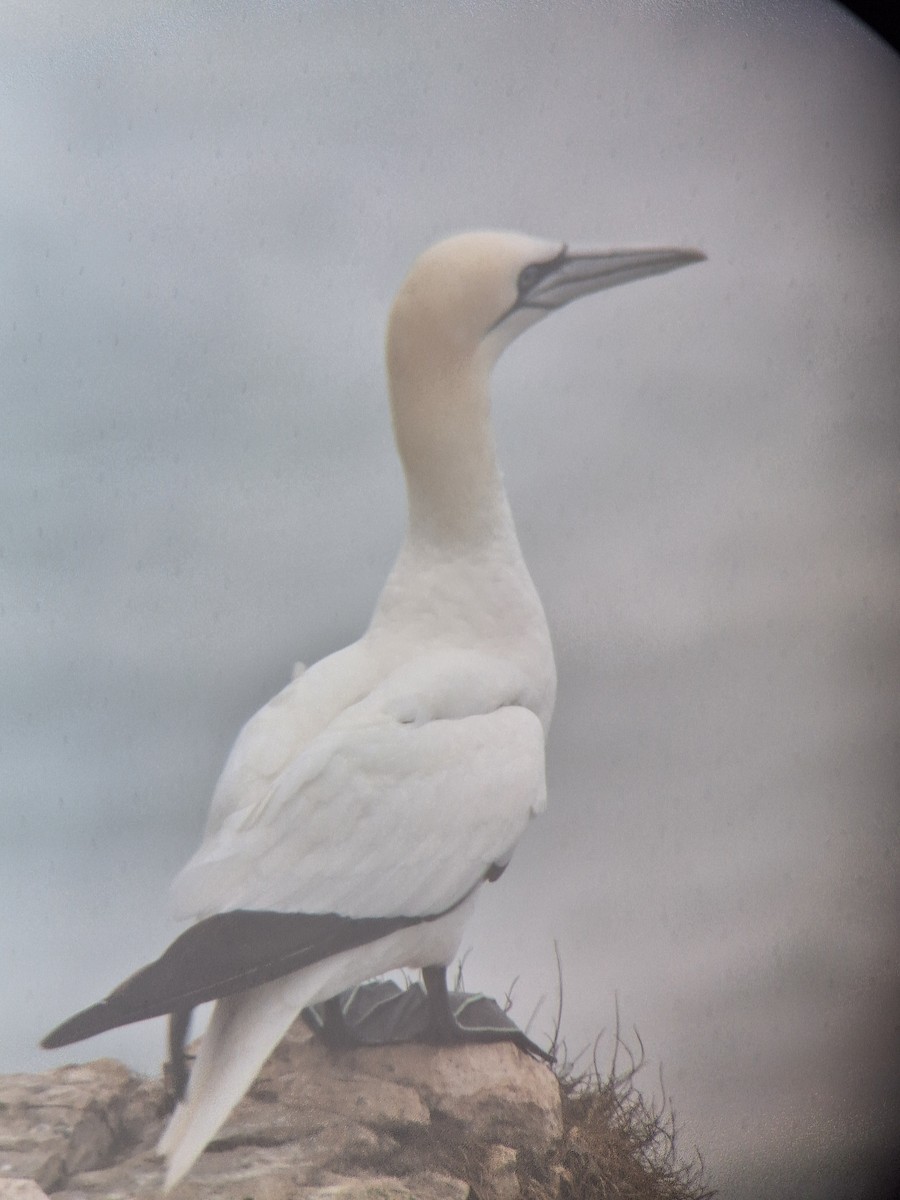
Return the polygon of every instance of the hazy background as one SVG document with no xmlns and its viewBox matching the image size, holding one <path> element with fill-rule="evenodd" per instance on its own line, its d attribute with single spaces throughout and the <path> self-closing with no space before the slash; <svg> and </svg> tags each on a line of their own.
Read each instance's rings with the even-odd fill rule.
<svg viewBox="0 0 900 1200">
<path fill-rule="evenodd" d="M 42 1033 L 160 951 L 177 931 L 162 907 L 167 882 L 195 846 L 218 769 L 242 720 L 284 683 L 295 659 L 310 661 L 360 634 L 403 531 L 403 492 L 386 413 L 381 355 L 385 311 L 412 258 L 433 239 L 467 227 L 509 227 L 574 242 L 699 244 L 709 263 L 583 301 L 530 333 L 503 359 L 494 382 L 498 439 L 525 552 L 545 602 L 559 657 L 560 699 L 549 749 L 550 806 L 469 929 L 468 983 L 502 992 L 517 975 L 515 1013 L 538 1035 L 553 1028 L 556 938 L 566 979 L 563 1032 L 573 1053 L 615 1022 L 638 1027 L 651 1061 L 643 1086 L 659 1095 L 659 1062 L 689 1144 L 697 1142 L 724 1197 L 854 1196 L 898 1136 L 898 558 L 900 60 L 842 9 L 825 3 L 351 4 L 4 5 L 0 43 L 0 487 L 2 996 L 0 1071 L 31 1070 L 107 1053 L 154 1071 L 163 1056 L 161 1021 L 48 1056 L 34 1048 Z"/>
</svg>

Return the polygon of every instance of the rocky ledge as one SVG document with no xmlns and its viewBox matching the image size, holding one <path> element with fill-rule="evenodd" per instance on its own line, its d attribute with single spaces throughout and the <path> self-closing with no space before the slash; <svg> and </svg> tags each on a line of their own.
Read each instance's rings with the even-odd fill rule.
<svg viewBox="0 0 900 1200">
<path fill-rule="evenodd" d="M 333 1051 L 311 1038 L 302 1022 L 283 1041 L 249 1092 L 188 1176 L 171 1194 L 173 1200 L 473 1200 L 514 1200 L 523 1195 L 522 1184 L 563 1133 L 560 1086 L 552 1071 L 509 1044 L 444 1048 L 416 1045 Z M 162 1163 L 153 1150 L 163 1127 L 161 1083 L 137 1076 L 116 1060 L 103 1059 L 40 1074 L 0 1077 L 0 1198 L 86 1200 L 90 1197 L 135 1200 L 161 1195 Z"/>
</svg>

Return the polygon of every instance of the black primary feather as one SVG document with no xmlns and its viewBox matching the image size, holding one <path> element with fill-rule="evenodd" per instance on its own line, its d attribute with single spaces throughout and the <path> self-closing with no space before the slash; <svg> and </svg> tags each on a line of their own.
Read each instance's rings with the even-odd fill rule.
<svg viewBox="0 0 900 1200">
<path fill-rule="evenodd" d="M 435 917 L 350 918 L 335 914 L 290 914 L 266 911 L 235 910 L 203 919 L 180 935 L 158 959 L 137 971 L 100 1002 L 76 1014 L 49 1033 L 40 1044 L 45 1049 L 55 1049 L 120 1026 L 186 1009 L 268 982 L 346 950 L 352 949 Z"/>
</svg>

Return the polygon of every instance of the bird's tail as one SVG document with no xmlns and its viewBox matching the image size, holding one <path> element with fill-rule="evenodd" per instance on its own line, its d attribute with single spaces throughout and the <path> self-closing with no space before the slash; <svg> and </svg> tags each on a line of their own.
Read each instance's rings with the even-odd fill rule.
<svg viewBox="0 0 900 1200">
<path fill-rule="evenodd" d="M 333 955 L 289 975 L 218 1000 L 192 1070 L 185 1098 L 173 1113 L 157 1148 L 169 1159 L 164 1190 L 169 1190 L 185 1175 L 246 1092 L 263 1063 L 304 1008 L 320 1002 L 365 979 L 372 978 L 405 963 L 414 965 L 447 960 L 455 953 L 462 924 L 472 905 L 460 904 L 433 922 L 421 922 L 370 942 Z M 423 930 L 427 930 L 427 940 L 423 942 Z"/>
<path fill-rule="evenodd" d="M 284 980 L 277 980 L 217 1001 L 192 1071 L 186 1096 L 173 1113 L 158 1145 L 158 1151 L 167 1157 L 166 1191 L 172 1188 L 188 1171 L 243 1096 L 263 1064 L 307 1002 L 298 993 L 308 991 L 311 999 L 320 987 L 319 971 L 313 968 L 302 972 L 308 979 L 308 988 L 292 987 L 287 996 Z"/>
</svg>

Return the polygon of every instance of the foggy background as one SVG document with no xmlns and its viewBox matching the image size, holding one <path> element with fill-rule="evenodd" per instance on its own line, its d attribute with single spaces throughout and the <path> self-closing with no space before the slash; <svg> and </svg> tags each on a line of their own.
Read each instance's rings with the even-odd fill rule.
<svg viewBox="0 0 900 1200">
<path fill-rule="evenodd" d="M 550 810 L 528 833 L 501 885 L 487 890 L 465 940 L 467 985 L 503 994 L 516 976 L 514 1015 L 540 1037 L 554 1026 L 557 940 L 566 986 L 562 1030 L 571 1054 L 594 1044 L 608 1061 L 617 998 L 625 1035 L 636 1025 L 650 1058 L 642 1090 L 659 1096 L 659 1063 L 689 1147 L 696 1142 L 723 1197 L 854 1196 L 898 1136 L 897 686 L 900 631 L 897 528 L 900 68 L 896 55 L 845 11 L 825 3 L 310 4 L 5 5 L 0 42 L 0 488 L 0 610 L 2 631 L 0 869 L 0 1072 L 35 1070 L 107 1054 L 154 1072 L 163 1057 L 163 1022 L 149 1022 L 49 1056 L 35 1048 L 43 1033 L 161 951 L 179 929 L 164 914 L 165 887 L 196 845 L 216 775 L 241 722 L 306 663 L 360 635 L 403 532 L 404 496 L 383 393 L 382 339 L 386 308 L 414 256 L 434 239 L 468 227 L 505 227 L 579 244 L 698 244 L 709 262 L 582 301 L 526 334 L 495 374 L 496 434 L 524 550 L 547 611 L 559 660 L 560 698 L 549 748 Z"/>
</svg>

